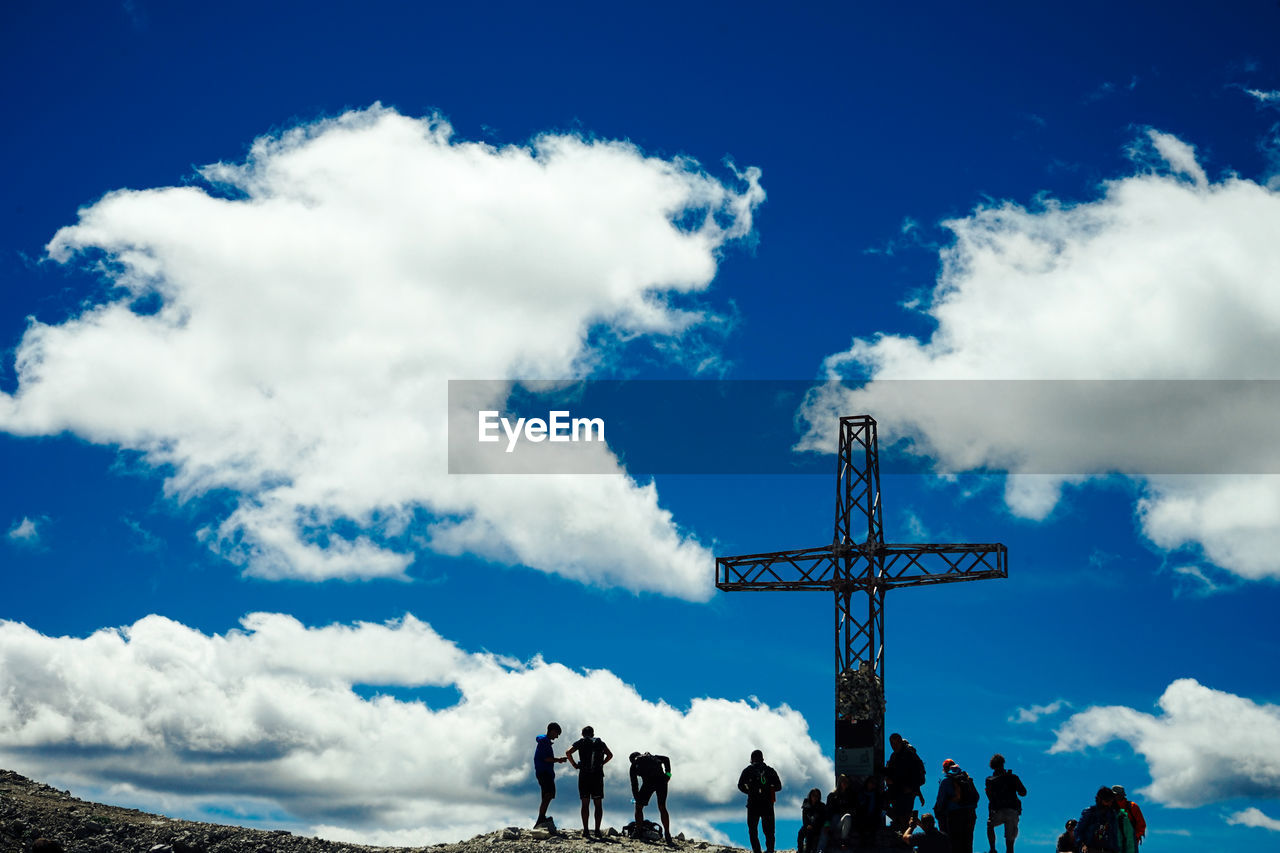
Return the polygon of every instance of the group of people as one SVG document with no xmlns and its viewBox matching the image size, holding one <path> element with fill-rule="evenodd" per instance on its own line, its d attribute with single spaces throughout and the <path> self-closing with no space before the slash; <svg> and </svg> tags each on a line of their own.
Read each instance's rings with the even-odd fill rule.
<svg viewBox="0 0 1280 853">
<path fill-rule="evenodd" d="M 912 745 L 896 732 L 888 739 L 892 751 L 885 764 L 884 776 L 866 776 L 857 785 L 849 776 L 839 776 L 835 790 L 823 801 L 819 789 L 812 789 L 802 805 L 802 825 L 797 842 L 798 853 L 820 853 L 837 848 L 847 850 L 874 845 L 887 816 L 890 828 L 921 853 L 972 853 L 979 795 L 973 779 L 951 758 L 944 761 L 932 812 L 921 815 L 914 807 L 917 801 L 924 806 L 925 765 Z M 996 853 L 996 829 L 1003 831 L 1006 853 L 1013 853 L 1022 807 L 1021 798 L 1028 792 L 1019 777 L 1005 767 L 1005 757 L 996 753 L 989 762 L 992 772 L 984 784 L 988 805 L 987 835 L 989 851 Z"/>
<path fill-rule="evenodd" d="M 593 727 L 587 726 L 581 730 L 581 738 L 571 745 L 564 756 L 555 756 L 553 743 L 563 731 L 557 722 L 550 722 L 544 735 L 537 736 L 533 762 L 535 775 L 541 791 L 541 802 L 534 828 L 548 826 L 547 809 L 556 795 L 555 764 L 567 762 L 578 772 L 578 789 L 581 802 L 582 836 L 589 839 L 602 837 L 604 782 L 604 767 L 614 756 L 603 740 L 595 736 Z M 649 753 L 632 752 L 629 757 L 631 790 L 635 806 L 635 827 L 644 825 L 643 810 L 655 796 L 666 843 L 673 847 L 666 801 L 671 770 L 670 758 Z M 590 806 L 594 802 L 594 836 L 589 828 Z"/>
<path fill-rule="evenodd" d="M 592 726 L 583 727 L 581 738 L 573 743 L 563 756 L 555 756 L 554 742 L 562 733 L 561 725 L 551 721 L 545 734 L 537 736 L 533 762 L 535 775 L 541 791 L 541 801 L 534 828 L 553 826 L 546 812 L 556 795 L 555 764 L 568 762 L 578 773 L 578 789 L 581 802 L 582 838 L 603 838 L 602 828 L 604 785 L 604 767 L 614 756 L 605 742 L 596 736 Z M 759 832 L 763 831 L 768 851 L 774 851 L 776 794 L 782 787 L 778 772 L 764 763 L 762 751 L 751 752 L 750 763 L 740 774 L 738 787 L 747 797 L 748 824 L 754 853 L 761 853 Z M 670 757 L 650 753 L 632 752 L 629 757 L 630 764 L 629 775 L 635 814 L 633 827 L 640 828 L 646 824 L 643 811 L 655 796 L 665 842 L 669 846 L 676 846 L 671 834 L 667 798 L 671 769 Z M 594 830 L 590 828 L 591 804 L 594 804 Z"/>
<path fill-rule="evenodd" d="M 811 789 L 802 804 L 802 824 L 797 840 L 797 853 L 822 853 L 873 846 L 886 825 L 920 853 L 972 853 L 980 797 L 975 782 L 952 758 L 945 759 L 931 813 L 921 814 L 915 804 L 925 805 L 926 766 L 912 745 L 897 732 L 889 737 L 890 753 L 881 776 L 872 775 L 856 780 L 841 774 L 834 790 L 824 799 L 819 788 Z M 577 771 L 583 838 L 601 837 L 604 789 L 604 767 L 615 756 L 589 725 L 563 756 L 555 757 L 553 742 L 561 735 L 561 727 L 552 721 L 537 739 L 533 767 L 541 792 L 541 802 L 535 828 L 548 824 L 547 809 L 556 795 L 555 764 L 567 762 Z M 1061 853 L 1135 853 L 1147 830 L 1139 805 L 1127 799 L 1122 785 L 1098 789 L 1094 805 L 1084 810 L 1079 820 L 1069 820 L 1056 848 Z M 777 772 L 764 762 L 763 751 L 756 749 L 739 777 L 738 788 L 746 797 L 747 825 L 753 853 L 775 853 L 775 802 L 783 784 Z M 1005 757 L 997 752 L 989 761 L 991 773 L 985 780 L 988 853 L 997 853 L 997 829 L 1004 835 L 1004 853 L 1013 853 L 1026 789 L 1020 777 L 1007 768 Z M 643 810 L 656 795 L 664 839 L 674 847 L 666 803 L 672 764 L 666 755 L 631 752 L 629 776 L 635 811 L 635 828 L 645 825 Z M 588 824 L 594 802 L 594 836 Z"/>
<path fill-rule="evenodd" d="M 1065 853 L 1135 853 L 1146 835 L 1147 824 L 1138 804 L 1128 799 L 1123 785 L 1114 785 L 1109 788 L 1104 786 L 1096 791 L 1094 804 L 1084 809 L 1079 820 L 1068 820 L 1063 834 L 1059 836 L 1056 849 Z"/>
</svg>

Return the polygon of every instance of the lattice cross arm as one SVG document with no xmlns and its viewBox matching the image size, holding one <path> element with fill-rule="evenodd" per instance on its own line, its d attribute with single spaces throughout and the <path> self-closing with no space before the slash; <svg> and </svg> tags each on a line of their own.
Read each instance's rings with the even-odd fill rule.
<svg viewBox="0 0 1280 853">
<path fill-rule="evenodd" d="M 717 558 L 716 563 L 717 574 L 716 585 L 720 590 L 830 590 L 837 570 L 838 562 L 837 550 L 833 545 L 814 548 Z"/>
<path fill-rule="evenodd" d="M 883 571 L 878 584 L 887 588 L 927 585 L 993 578 L 1006 578 L 1008 574 L 1006 545 L 993 543 L 976 544 L 896 544 L 883 546 L 876 551 L 883 558 Z"/>
</svg>

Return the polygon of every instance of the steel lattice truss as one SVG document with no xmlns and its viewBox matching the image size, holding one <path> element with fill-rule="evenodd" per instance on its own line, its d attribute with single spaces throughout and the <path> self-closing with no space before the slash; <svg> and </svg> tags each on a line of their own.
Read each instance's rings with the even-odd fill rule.
<svg viewBox="0 0 1280 853">
<path fill-rule="evenodd" d="M 916 543 L 887 545 L 883 540 L 876 420 L 866 415 L 841 418 L 833 544 L 821 547 L 717 558 L 717 588 L 729 591 L 750 590 L 831 591 L 836 600 L 836 673 L 855 671 L 866 662 L 883 684 L 884 672 L 884 597 L 888 589 L 1007 577 L 1007 550 L 1003 544 L 983 543 L 951 544 Z M 854 614 L 853 605 L 856 593 L 866 594 L 867 610 L 864 618 Z M 882 762 L 883 743 L 877 750 L 877 763 Z M 882 732 L 882 719 L 875 727 Z"/>
</svg>

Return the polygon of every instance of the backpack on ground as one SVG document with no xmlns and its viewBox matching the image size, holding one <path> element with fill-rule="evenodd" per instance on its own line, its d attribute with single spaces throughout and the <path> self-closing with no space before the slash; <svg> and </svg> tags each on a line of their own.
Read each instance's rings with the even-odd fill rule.
<svg viewBox="0 0 1280 853">
<path fill-rule="evenodd" d="M 626 837 L 638 840 L 651 841 L 662 841 L 664 837 L 662 826 L 647 819 L 639 823 L 632 821 L 622 828 L 621 834 Z"/>
</svg>

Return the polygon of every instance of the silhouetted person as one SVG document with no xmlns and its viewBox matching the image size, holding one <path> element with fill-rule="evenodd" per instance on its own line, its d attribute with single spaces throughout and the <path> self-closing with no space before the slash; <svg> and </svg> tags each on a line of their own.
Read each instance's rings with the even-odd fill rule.
<svg viewBox="0 0 1280 853">
<path fill-rule="evenodd" d="M 926 814 L 917 818 L 909 815 L 906 829 L 902 835 L 903 841 L 910 844 L 912 848 L 923 853 L 952 853 L 951 842 L 946 834 L 937 829 L 933 815 Z"/>
<path fill-rule="evenodd" d="M 985 786 L 988 801 L 989 815 L 987 823 L 987 836 L 989 847 L 989 853 L 996 853 L 995 830 L 996 826 L 1003 826 L 1006 853 L 1013 853 L 1022 807 L 1020 797 L 1025 796 L 1027 792 L 1020 778 L 1015 774 L 1005 769 L 1005 758 L 997 752 L 990 760 L 989 765 L 994 773 L 986 779 Z"/>
<path fill-rule="evenodd" d="M 827 804 L 828 829 L 827 838 L 827 847 L 850 847 L 852 843 L 853 816 L 857 809 L 857 790 L 853 787 L 851 777 L 842 773 L 836 780 L 836 788 L 828 795 Z"/>
<path fill-rule="evenodd" d="M 670 760 L 667 756 L 633 752 L 630 756 L 630 769 L 629 773 L 632 793 L 635 804 L 635 821 L 637 828 L 644 823 L 643 808 L 648 805 L 650 798 L 656 793 L 658 810 L 666 841 L 669 846 L 674 846 L 670 831 L 669 818 L 666 804 L 671 768 Z"/>
<path fill-rule="evenodd" d="M 1113 803 L 1115 809 L 1126 814 L 1132 826 L 1135 839 L 1135 846 L 1140 845 L 1145 836 L 1147 828 L 1145 818 L 1137 803 L 1127 799 L 1124 787 L 1120 785 L 1114 785 L 1110 787 L 1115 797 Z"/>
<path fill-rule="evenodd" d="M 554 763 L 565 762 L 565 757 L 554 757 L 553 741 L 561 734 L 561 728 L 555 721 L 548 724 L 546 734 L 537 736 L 537 744 L 533 759 L 535 775 L 541 790 L 541 802 L 535 828 L 543 824 L 547 819 L 546 810 L 556 795 Z"/>
<path fill-rule="evenodd" d="M 802 824 L 797 837 L 797 853 L 817 853 L 825 848 L 823 836 L 827 818 L 826 807 L 819 789 L 813 787 L 802 804 Z"/>
<path fill-rule="evenodd" d="M 1095 804 L 1083 810 L 1076 828 L 1076 837 L 1081 853 L 1120 853 L 1119 836 L 1116 817 L 1113 807 L 1114 795 L 1110 788 L 1101 787 L 1095 795 Z"/>
<path fill-rule="evenodd" d="M 1078 823 L 1075 819 L 1069 819 L 1065 825 L 1065 831 L 1059 836 L 1056 847 L 1056 853 L 1073 853 L 1077 850 L 1076 835 L 1075 831 Z"/>
<path fill-rule="evenodd" d="M 864 780 L 862 789 L 858 793 L 856 801 L 856 810 L 854 820 L 854 828 L 858 835 L 860 846 L 865 847 L 873 846 L 878 831 L 884 827 L 883 792 L 880 780 L 877 776 L 868 776 Z"/>
<path fill-rule="evenodd" d="M 885 765 L 886 791 L 886 811 L 894 828 L 899 829 L 905 826 L 917 796 L 923 806 L 925 801 L 921 790 L 926 778 L 925 766 L 912 745 L 898 733 L 892 733 L 888 739 L 892 752 Z"/>
<path fill-rule="evenodd" d="M 758 826 L 764 830 L 766 853 L 775 853 L 775 822 L 774 805 L 777 791 L 781 790 L 782 784 L 775 770 L 764 763 L 762 751 L 756 750 L 751 753 L 751 762 L 740 774 L 738 789 L 747 796 L 747 822 L 753 853 L 761 853 Z"/>
<path fill-rule="evenodd" d="M 940 828 L 949 836 L 954 853 L 972 853 L 972 843 L 978 797 L 974 782 L 953 759 L 946 759 L 943 764 L 944 778 L 940 781 L 939 790 L 934 809 Z"/>
<path fill-rule="evenodd" d="M 582 729 L 582 737 L 567 750 L 565 758 L 579 773 L 578 785 L 581 801 L 582 833 L 584 838 L 589 837 L 588 821 L 589 801 L 595 801 L 595 835 L 602 838 L 601 827 L 604 790 L 604 765 L 614 756 L 602 739 L 595 738 L 593 727 L 587 726 Z M 576 762 L 573 757 L 576 751 L 579 756 Z"/>
</svg>

